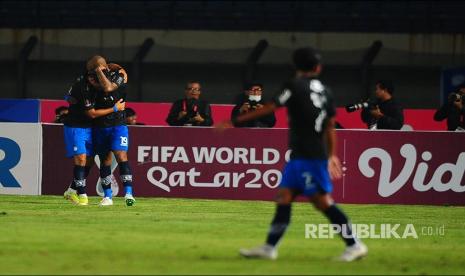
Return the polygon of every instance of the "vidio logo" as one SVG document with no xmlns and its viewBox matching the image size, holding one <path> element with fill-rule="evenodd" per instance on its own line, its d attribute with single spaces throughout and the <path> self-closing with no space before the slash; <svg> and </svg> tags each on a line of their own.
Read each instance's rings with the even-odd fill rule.
<svg viewBox="0 0 465 276">
<path fill-rule="evenodd" d="M 11 188 L 22 188 L 16 179 L 12 174 L 11 171 L 19 162 L 21 158 L 21 151 L 19 145 L 14 141 L 8 138 L 0 137 L 0 186 Z"/>
</svg>

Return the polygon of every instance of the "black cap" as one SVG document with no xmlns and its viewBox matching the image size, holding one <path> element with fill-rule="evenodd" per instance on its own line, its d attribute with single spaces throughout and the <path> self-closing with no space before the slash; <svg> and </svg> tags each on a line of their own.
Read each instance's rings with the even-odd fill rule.
<svg viewBox="0 0 465 276">
<path fill-rule="evenodd" d="M 262 88 L 263 90 L 263 83 L 262 83 L 258 81 L 251 81 L 246 83 L 245 83 L 243 87 L 245 89 L 243 90 L 248 90 L 254 86 L 258 86 Z"/>
<path fill-rule="evenodd" d="M 313 48 L 309 47 L 304 47 L 306 48 L 300 48 L 294 51 L 293 56 L 293 61 L 296 68 L 296 69 L 304 71 L 313 71 L 316 66 L 321 63 L 321 58 L 320 54 L 316 52 Z"/>
</svg>

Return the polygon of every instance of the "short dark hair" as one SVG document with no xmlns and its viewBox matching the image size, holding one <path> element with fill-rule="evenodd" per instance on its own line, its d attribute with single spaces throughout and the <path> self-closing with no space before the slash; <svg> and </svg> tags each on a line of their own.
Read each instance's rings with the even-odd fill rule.
<svg viewBox="0 0 465 276">
<path fill-rule="evenodd" d="M 386 90 L 388 93 L 392 95 L 394 91 L 394 86 L 392 82 L 393 81 L 387 80 L 379 80 L 375 83 L 382 89 Z"/>
<path fill-rule="evenodd" d="M 200 86 L 201 83 L 199 81 L 195 80 L 189 80 L 186 84 L 185 89 L 188 89 L 189 87 L 189 85 L 196 83 L 198 83 Z"/>
<path fill-rule="evenodd" d="M 321 58 L 320 54 L 316 52 L 313 48 L 309 47 L 305 47 L 307 48 L 302 48 L 296 49 L 293 53 L 293 62 L 297 70 L 306 71 L 313 71 L 317 65 L 321 63 Z"/>
<path fill-rule="evenodd" d="M 128 107 L 129 108 L 125 108 L 125 111 L 126 117 L 130 117 L 136 115 L 136 113 L 133 109 Z"/>
<path fill-rule="evenodd" d="M 70 109 L 69 108 L 65 106 L 61 106 L 55 109 L 55 115 L 59 115 L 62 111 Z"/>
<path fill-rule="evenodd" d="M 263 88 L 263 84 L 259 82 L 255 81 L 247 83 L 244 86 L 244 90 L 249 90 L 254 86 L 259 86 L 262 90 Z"/>
<path fill-rule="evenodd" d="M 93 56 L 87 60 L 86 67 L 87 71 L 92 71 L 96 69 L 99 65 L 107 65 L 106 59 L 103 57 L 99 55 L 95 55 Z"/>
</svg>

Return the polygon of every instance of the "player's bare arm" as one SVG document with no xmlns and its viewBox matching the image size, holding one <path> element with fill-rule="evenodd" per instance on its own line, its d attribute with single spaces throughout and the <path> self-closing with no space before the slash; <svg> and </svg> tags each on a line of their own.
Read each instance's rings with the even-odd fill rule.
<svg viewBox="0 0 465 276">
<path fill-rule="evenodd" d="M 95 70 L 96 73 L 100 84 L 104 92 L 107 93 L 114 91 L 118 88 L 118 85 L 117 84 L 110 81 L 105 75 L 103 71 L 108 69 L 105 66 L 101 65 L 99 65 Z"/>
<path fill-rule="evenodd" d="M 96 118 L 107 115 L 111 113 L 119 111 L 123 111 L 125 108 L 125 102 L 123 102 L 123 99 L 121 99 L 112 107 L 114 108 L 98 109 L 93 109 L 95 108 L 86 111 L 86 115 L 93 119 Z"/>
<path fill-rule="evenodd" d="M 325 137 L 327 145 L 328 153 L 328 169 L 330 176 L 332 180 L 338 179 L 342 177 L 342 166 L 340 161 L 338 157 L 337 158 L 336 143 L 335 118 L 334 117 L 328 121 L 328 125 L 325 130 Z"/>
</svg>

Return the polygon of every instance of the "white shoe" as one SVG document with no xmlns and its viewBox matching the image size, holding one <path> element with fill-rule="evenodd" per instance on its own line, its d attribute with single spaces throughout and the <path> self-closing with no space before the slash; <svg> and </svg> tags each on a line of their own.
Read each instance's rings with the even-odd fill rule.
<svg viewBox="0 0 465 276">
<path fill-rule="evenodd" d="M 354 244 L 354 245 L 346 247 L 346 248 L 342 255 L 337 258 L 337 260 L 344 262 L 352 262 L 352 261 L 360 259 L 366 256 L 368 252 L 368 249 L 366 245 L 361 242 L 358 242 Z"/>
<path fill-rule="evenodd" d="M 127 206 L 132 206 L 134 205 L 136 200 L 135 199 L 133 196 L 134 195 L 128 194 L 126 194 L 125 197 L 125 202 Z"/>
<path fill-rule="evenodd" d="M 105 197 L 100 201 L 99 206 L 109 206 L 113 205 L 113 201 L 112 199 L 108 197 Z"/>
<path fill-rule="evenodd" d="M 270 245 L 263 245 L 258 247 L 249 249 L 240 249 L 240 251 L 239 251 L 241 255 L 247 258 L 258 258 L 265 259 L 276 260 L 278 256 L 278 253 L 276 248 Z"/>
</svg>

